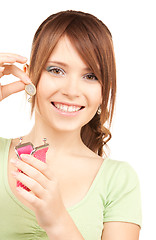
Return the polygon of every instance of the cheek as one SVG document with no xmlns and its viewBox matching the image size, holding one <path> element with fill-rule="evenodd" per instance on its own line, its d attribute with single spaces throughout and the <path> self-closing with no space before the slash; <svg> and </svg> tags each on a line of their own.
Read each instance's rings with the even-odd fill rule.
<svg viewBox="0 0 156 240">
<path fill-rule="evenodd" d="M 55 85 L 54 81 L 53 81 L 48 77 L 46 73 L 42 73 L 41 77 L 37 86 L 37 96 L 42 98 L 46 98 L 50 97 L 55 88 L 56 88 Z"/>
<path fill-rule="evenodd" d="M 36 110 L 41 113 L 42 112 L 46 109 L 46 105 L 49 98 L 50 98 L 51 92 L 49 85 L 50 84 L 47 84 L 48 81 L 46 79 L 44 75 L 45 74 L 42 74 L 37 86 L 36 98 L 35 99 Z"/>
<path fill-rule="evenodd" d="M 90 89 L 90 100 L 93 105 L 95 105 L 95 107 L 100 105 L 102 102 L 102 89 L 100 84 L 97 85 L 91 88 L 93 89 Z"/>
</svg>

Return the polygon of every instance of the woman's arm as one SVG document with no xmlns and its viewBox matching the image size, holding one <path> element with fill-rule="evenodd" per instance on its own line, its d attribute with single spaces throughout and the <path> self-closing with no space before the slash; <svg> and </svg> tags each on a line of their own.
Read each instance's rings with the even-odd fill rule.
<svg viewBox="0 0 156 240">
<path fill-rule="evenodd" d="M 103 233 L 102 240 L 139 240 L 139 233 L 142 220 L 141 207 L 141 201 L 140 186 L 138 177 L 134 169 L 126 162 L 116 162 L 116 166 L 114 163 L 114 171 L 110 173 L 109 171 L 108 173 L 110 177 L 107 187 L 107 192 L 103 217 L 104 227 Z"/>
<path fill-rule="evenodd" d="M 120 222 L 106 222 L 108 223 L 104 223 L 104 228 L 101 240 L 139 240 L 139 236 L 140 228 L 138 225 L 132 223 Z"/>
<path fill-rule="evenodd" d="M 56 227 L 52 227 L 51 229 L 47 230 L 46 231 L 47 234 L 49 238 L 49 240 L 54 240 L 52 239 L 59 240 L 84 240 L 80 232 L 73 221 L 71 217 L 68 213 L 69 212 L 65 211 L 64 215 L 64 217 L 62 213 L 62 220 L 60 220 Z"/>
</svg>

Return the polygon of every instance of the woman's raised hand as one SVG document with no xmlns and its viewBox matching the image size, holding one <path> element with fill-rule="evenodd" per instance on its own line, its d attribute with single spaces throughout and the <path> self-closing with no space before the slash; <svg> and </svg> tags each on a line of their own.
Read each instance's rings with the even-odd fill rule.
<svg viewBox="0 0 156 240">
<path fill-rule="evenodd" d="M 12 74 L 13 75 L 20 79 L 21 80 L 12 83 L 1 86 L 1 83 L 0 86 L 0 101 L 12 94 L 15 93 L 19 92 L 25 89 L 25 85 L 31 83 L 31 81 L 27 74 L 22 70 L 13 64 L 15 63 L 19 63 L 23 64 L 27 62 L 27 60 L 26 58 L 16 54 L 6 53 L 0 53 L 0 78 L 6 75 Z"/>
</svg>

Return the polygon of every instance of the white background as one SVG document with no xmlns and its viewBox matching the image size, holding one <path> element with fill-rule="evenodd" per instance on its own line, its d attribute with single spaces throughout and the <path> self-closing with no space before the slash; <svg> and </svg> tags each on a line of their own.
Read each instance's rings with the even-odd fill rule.
<svg viewBox="0 0 156 240">
<path fill-rule="evenodd" d="M 113 124 L 112 133 L 113 137 L 109 144 L 111 151 L 111 157 L 114 159 L 129 162 L 137 172 L 140 180 L 142 195 L 143 223 L 140 240 L 156 239 L 155 235 L 156 196 L 155 192 L 156 174 L 156 167 L 155 141 L 156 129 L 155 125 L 156 121 L 156 111 L 155 107 L 156 97 L 156 72 L 156 24 L 155 3 L 150 0 L 146 1 L 136 0 L 127 1 L 123 0 L 91 1 L 59 1 L 48 0 L 40 1 L 36 0 L 28 1 L 22 1 L 18 0 L 10 1 L 1 1 L 0 8 L 0 52 L 11 52 L 20 54 L 29 58 L 32 40 L 34 34 L 41 22 L 50 15 L 58 11 L 70 9 L 83 11 L 91 13 L 95 15 L 103 21 L 109 28 L 113 36 L 117 66 L 117 79 L 118 85 L 116 109 Z M 16 137 L 25 134 L 30 131 L 34 120 L 30 121 L 29 112 L 29 103 L 25 102 L 25 94 L 22 92 L 8 98 L 0 103 L 0 137 Z M 1 83 L 9 82 L 14 80 L 11 76 L 2 78 Z"/>
</svg>

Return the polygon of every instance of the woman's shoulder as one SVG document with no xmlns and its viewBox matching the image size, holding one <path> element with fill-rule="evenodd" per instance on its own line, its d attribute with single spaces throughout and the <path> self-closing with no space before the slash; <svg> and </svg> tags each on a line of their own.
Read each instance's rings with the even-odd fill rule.
<svg viewBox="0 0 156 240">
<path fill-rule="evenodd" d="M 128 172 L 130 174 L 136 174 L 136 172 L 132 165 L 129 162 L 125 161 L 115 160 L 110 158 L 106 158 L 104 161 L 106 162 L 106 165 L 108 169 L 114 173 L 117 172 L 115 173 L 120 173 L 120 174 L 125 172 L 127 176 Z"/>
<path fill-rule="evenodd" d="M 100 185 L 102 186 L 102 190 L 105 185 L 105 188 L 111 192 L 121 192 L 121 193 L 125 190 L 129 191 L 137 187 L 139 188 L 140 183 L 139 180 L 138 175 L 135 170 L 131 164 L 125 161 L 114 160 L 110 158 L 106 158 L 103 163 L 102 166 L 101 172 Z"/>
<path fill-rule="evenodd" d="M 12 140 L 7 138 L 1 137 L 0 138 L 0 159 L 3 155 L 4 157 L 4 154 L 8 152 L 9 150 L 10 145 L 11 141 Z"/>
<path fill-rule="evenodd" d="M 17 138 L 10 138 L 0 137 L 0 152 L 5 151 L 6 148 L 11 148 L 13 145 L 13 147 L 17 145 L 19 143 L 19 139 Z"/>
<path fill-rule="evenodd" d="M 120 181 L 124 181 L 124 179 L 127 180 L 129 179 L 129 181 L 138 181 L 138 176 L 135 170 L 132 165 L 128 162 L 126 161 L 116 160 L 109 157 L 101 157 L 94 153 L 91 153 L 89 160 L 90 167 L 92 166 L 93 168 L 98 170 L 100 176 L 101 174 L 104 181 L 110 182 L 115 181 L 113 182 Z"/>
<path fill-rule="evenodd" d="M 0 137 L 0 146 L 2 146 L 11 141 L 11 139 L 2 137 Z"/>
<path fill-rule="evenodd" d="M 125 161 L 117 160 L 107 157 L 103 160 L 103 161 L 108 169 L 111 171 L 115 172 L 122 171 L 131 171 L 129 172 L 135 171 L 131 164 L 129 162 Z"/>
<path fill-rule="evenodd" d="M 10 144 L 17 145 L 19 142 L 19 138 L 10 138 L 0 137 L 0 146 L 3 145 L 7 144 L 8 143 L 12 143 Z"/>
</svg>

